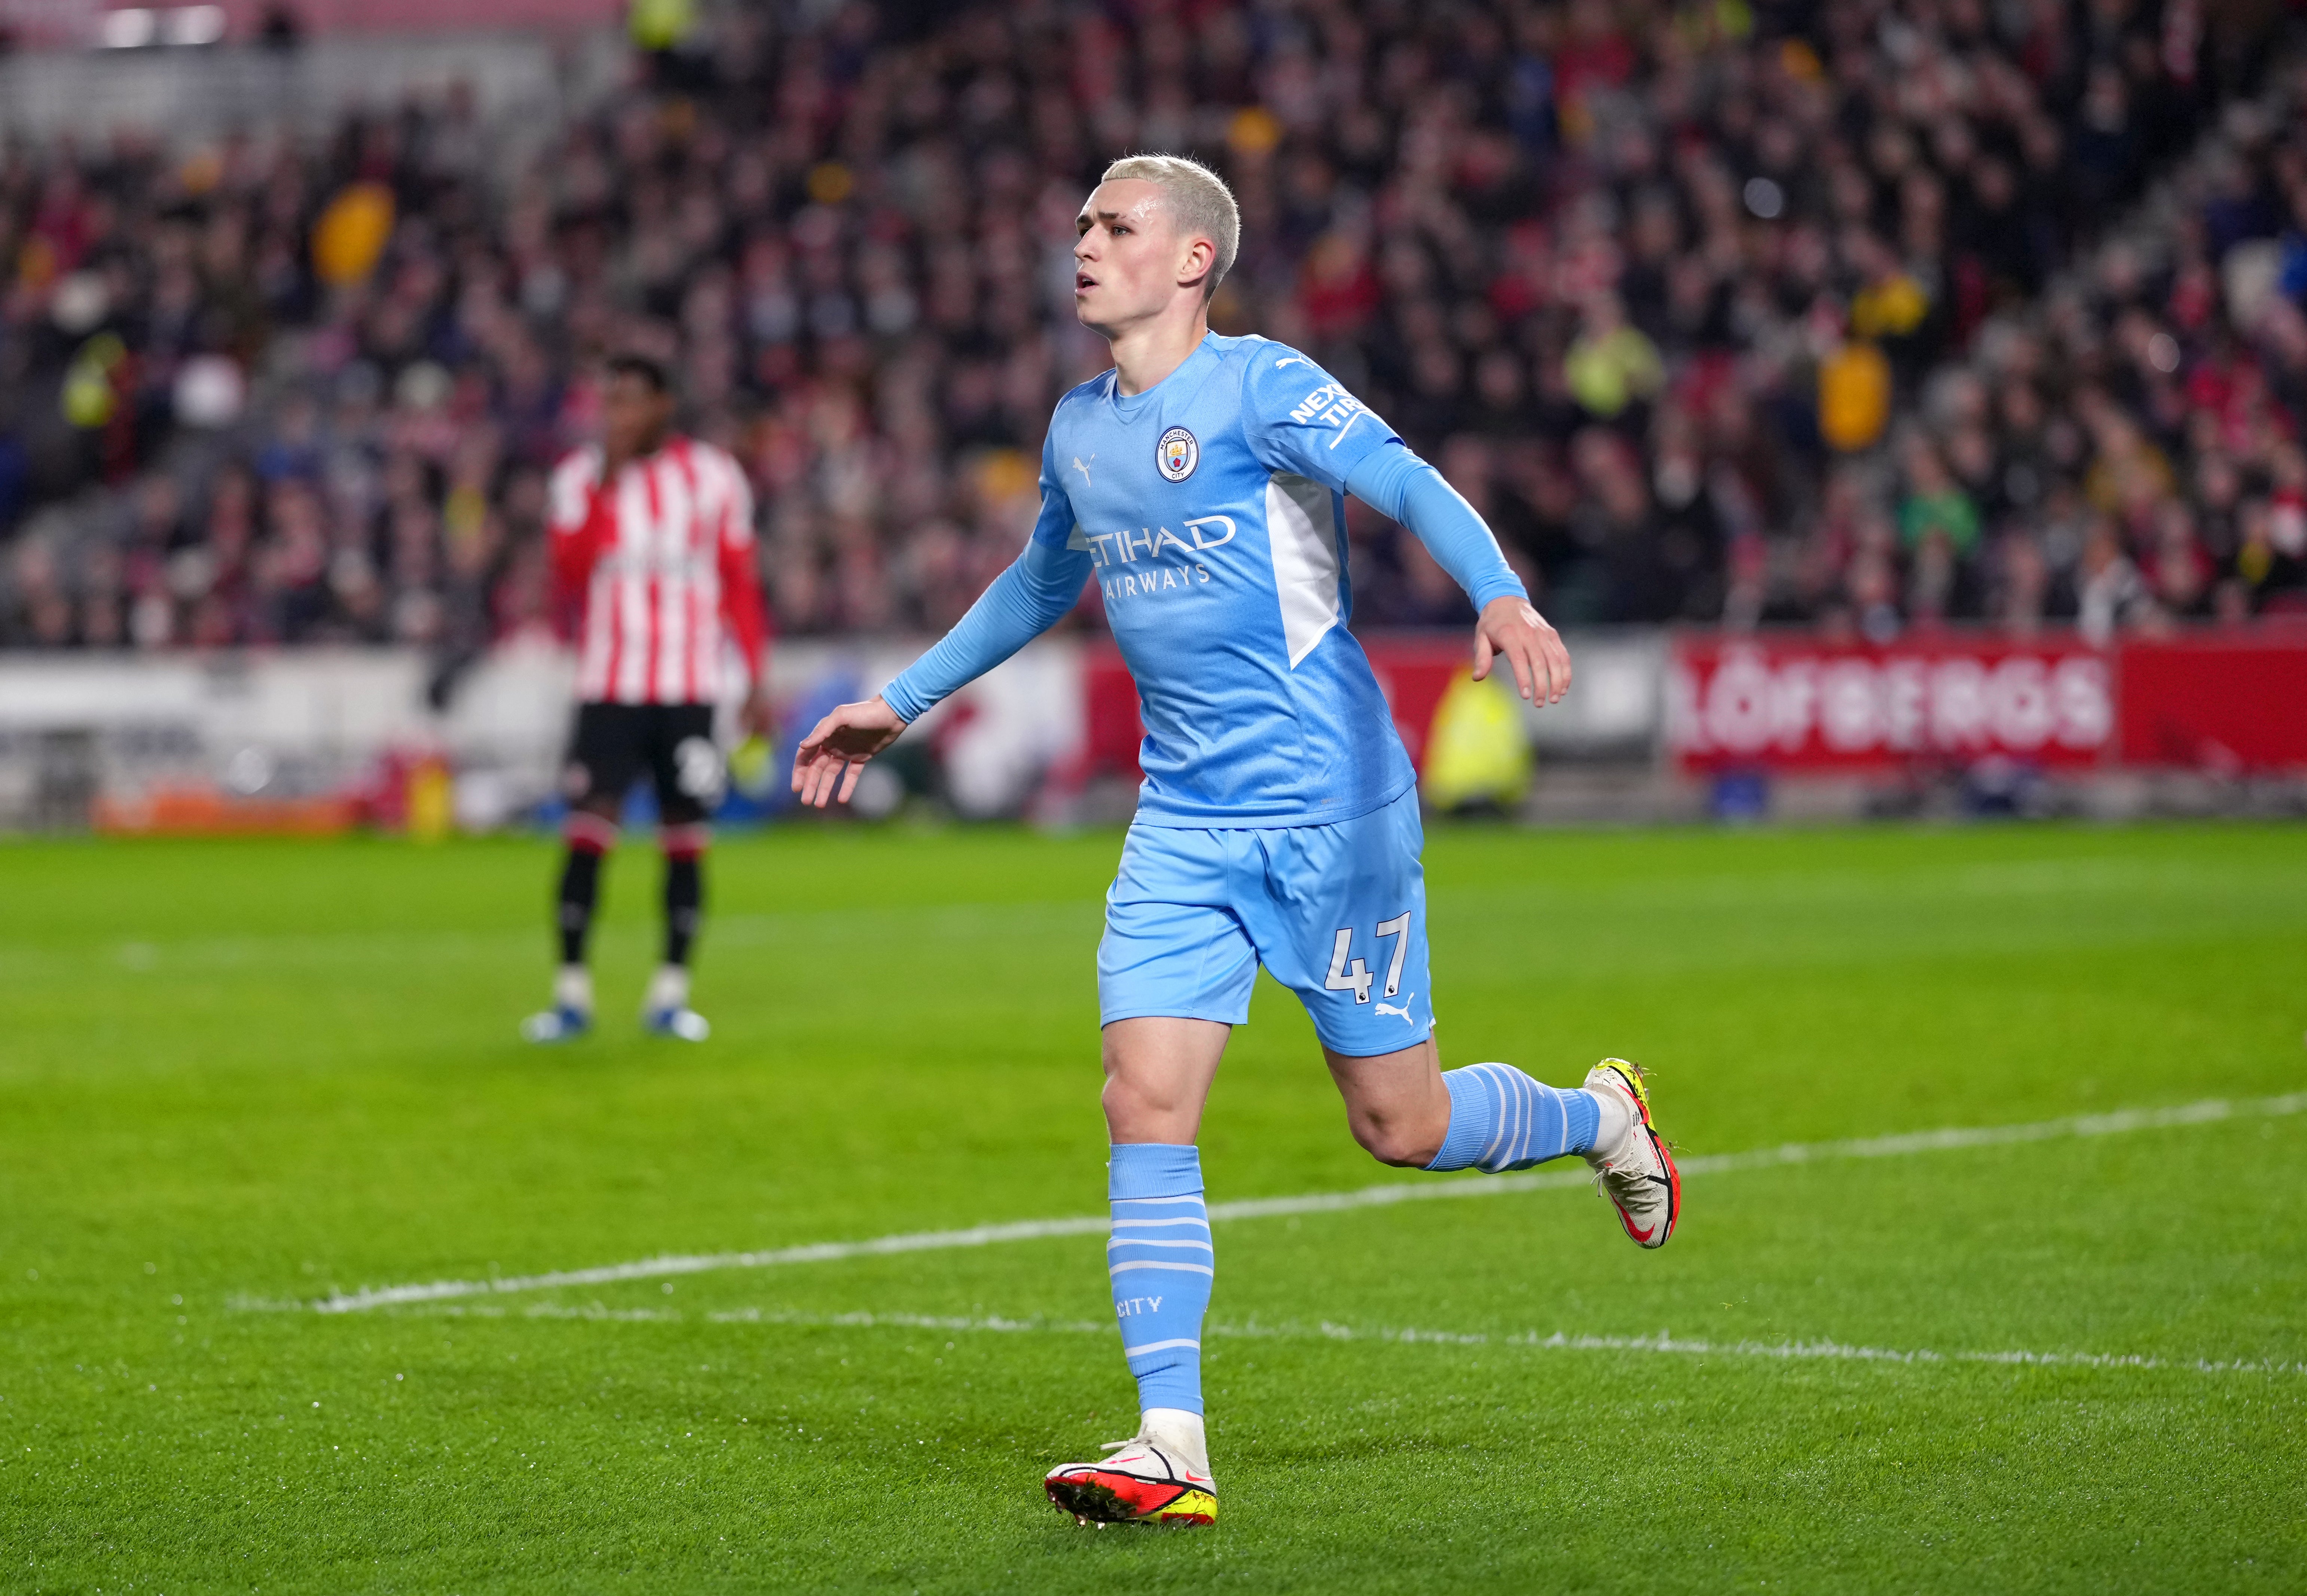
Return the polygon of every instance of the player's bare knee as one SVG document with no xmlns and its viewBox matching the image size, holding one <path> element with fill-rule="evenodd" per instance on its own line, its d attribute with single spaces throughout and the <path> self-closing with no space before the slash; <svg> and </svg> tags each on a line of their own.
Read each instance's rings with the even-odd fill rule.
<svg viewBox="0 0 2307 1596">
<path fill-rule="evenodd" d="M 1144 1119 L 1161 1115 L 1172 1105 L 1163 1103 L 1158 1093 L 1149 1092 L 1143 1084 L 1124 1074 L 1109 1073 L 1101 1094 L 1101 1103 L 1111 1127 L 1119 1131 Z"/>
<path fill-rule="evenodd" d="M 1198 1130 L 1202 1094 L 1195 1083 L 1171 1080 L 1156 1072 L 1110 1072 L 1101 1098 L 1111 1139 L 1116 1143 L 1154 1142 L 1181 1145 L 1194 1141 Z"/>
<path fill-rule="evenodd" d="M 1425 1134 L 1422 1128 L 1401 1120 L 1358 1115 L 1350 1117 L 1351 1128 L 1356 1142 L 1377 1162 L 1394 1167 L 1421 1167 L 1431 1161 L 1439 1144 L 1427 1145 L 1434 1139 Z"/>
</svg>

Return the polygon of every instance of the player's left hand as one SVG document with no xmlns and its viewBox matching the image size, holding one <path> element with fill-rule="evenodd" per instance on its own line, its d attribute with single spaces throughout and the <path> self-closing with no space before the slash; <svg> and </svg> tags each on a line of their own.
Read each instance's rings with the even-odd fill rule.
<svg viewBox="0 0 2307 1596">
<path fill-rule="evenodd" d="M 896 740 L 908 725 L 879 695 L 869 700 L 836 707 L 796 747 L 792 785 L 802 805 L 822 808 L 836 799 L 845 802 L 853 795 L 864 763 Z"/>
<path fill-rule="evenodd" d="M 1473 680 L 1486 680 L 1497 658 L 1503 656 L 1512 669 L 1519 696 L 1537 705 L 1557 704 L 1571 686 L 1572 668 L 1568 653 L 1557 631 L 1524 599 L 1503 596 L 1484 606 L 1475 630 Z"/>
</svg>

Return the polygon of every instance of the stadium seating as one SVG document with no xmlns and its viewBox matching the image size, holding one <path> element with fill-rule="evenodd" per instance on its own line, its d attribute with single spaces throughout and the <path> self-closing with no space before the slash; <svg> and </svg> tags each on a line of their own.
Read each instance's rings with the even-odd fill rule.
<svg viewBox="0 0 2307 1596">
<path fill-rule="evenodd" d="M 2080 620 L 2089 633 L 2307 605 L 2307 119 L 2275 13 L 2176 0 L 1993 6 L 1973 0 L 1788 7 L 1479 4 L 1441 8 L 1354 0 L 1291 9 L 983 7 L 956 13 L 816 7 L 810 25 L 733 12 L 702 54 L 637 59 L 633 84 L 508 171 L 477 113 L 459 99 L 346 121 L 311 150 L 262 133 L 189 150 L 149 135 L 5 148 L 0 179 L 0 642 L 36 648 L 408 640 L 460 657 L 554 622 L 538 544 L 544 471 L 592 415 L 587 362 L 616 344 L 655 348 L 677 363 L 698 431 L 736 450 L 762 494 L 765 576 L 788 633 L 944 626 L 1013 554 L 1031 512 L 1039 434 L 1054 396 L 1104 363 L 1070 316 L 1067 253 L 1077 201 L 1111 154 L 1161 147 L 1211 156 L 1239 190 L 1246 245 L 1213 319 L 1303 345 L 1363 394 L 1486 511 L 1557 621 L 1805 621 L 1871 638 L 1943 620 Z M 1462 619 L 1462 598 L 1411 541 L 1357 513 L 1359 613 L 1379 624 Z"/>
</svg>

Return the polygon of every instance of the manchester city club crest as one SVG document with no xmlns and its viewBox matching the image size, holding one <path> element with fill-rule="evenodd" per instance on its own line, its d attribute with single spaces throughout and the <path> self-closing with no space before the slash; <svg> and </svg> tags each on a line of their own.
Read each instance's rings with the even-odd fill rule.
<svg viewBox="0 0 2307 1596">
<path fill-rule="evenodd" d="M 1192 475 L 1198 462 L 1198 444 L 1192 433 L 1183 425 L 1171 427 L 1162 434 L 1157 445 L 1157 468 L 1164 477 L 1172 482 L 1181 482 Z"/>
</svg>

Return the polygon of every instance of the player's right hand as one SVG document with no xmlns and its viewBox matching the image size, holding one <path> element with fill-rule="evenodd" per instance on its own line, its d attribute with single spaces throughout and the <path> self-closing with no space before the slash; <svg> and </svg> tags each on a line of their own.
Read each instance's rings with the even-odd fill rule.
<svg viewBox="0 0 2307 1596">
<path fill-rule="evenodd" d="M 792 786 L 803 805 L 822 808 L 835 801 L 847 802 L 852 796 L 865 762 L 895 742 L 908 725 L 878 695 L 866 701 L 840 705 L 822 718 L 796 749 Z"/>
<path fill-rule="evenodd" d="M 1503 658 L 1509 664 L 1519 696 L 1539 707 L 1557 704 L 1571 686 L 1571 659 L 1558 633 L 1524 598 L 1503 596 L 1486 605 L 1477 621 L 1471 675 L 1478 682 L 1488 678 L 1497 659 Z"/>
</svg>

